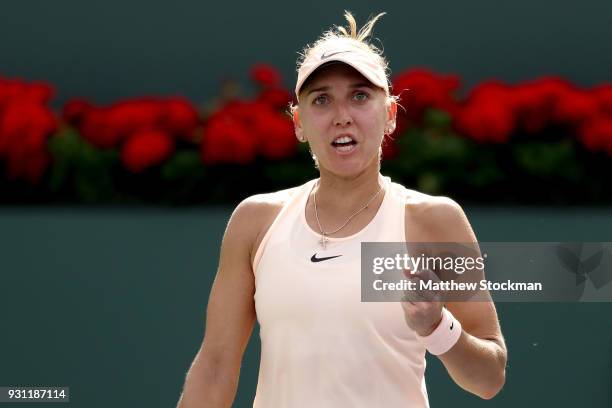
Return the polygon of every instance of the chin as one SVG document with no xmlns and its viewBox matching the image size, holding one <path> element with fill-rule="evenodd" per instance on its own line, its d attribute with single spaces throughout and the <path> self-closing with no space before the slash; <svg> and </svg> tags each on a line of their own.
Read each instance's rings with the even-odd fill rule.
<svg viewBox="0 0 612 408">
<path fill-rule="evenodd" d="M 325 158 L 323 162 L 319 161 L 319 167 L 330 173 L 342 178 L 353 178 L 367 171 L 371 167 L 375 167 L 377 172 L 379 171 L 378 160 L 378 150 L 367 157 L 362 154 L 355 154 L 347 156 L 342 156 L 333 154 Z"/>
<path fill-rule="evenodd" d="M 330 166 L 326 166 L 325 169 L 329 172 L 339 177 L 344 178 L 353 178 L 358 176 L 367 170 L 368 166 L 363 162 L 357 163 L 350 163 L 336 163 Z"/>
</svg>

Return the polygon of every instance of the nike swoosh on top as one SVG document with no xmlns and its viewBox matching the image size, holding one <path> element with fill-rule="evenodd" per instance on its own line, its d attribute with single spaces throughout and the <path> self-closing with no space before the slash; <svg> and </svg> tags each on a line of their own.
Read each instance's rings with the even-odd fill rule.
<svg viewBox="0 0 612 408">
<path fill-rule="evenodd" d="M 317 253 L 313 254 L 310 260 L 312 261 L 310 262 L 319 262 L 335 258 L 342 256 L 342 255 L 331 256 L 327 257 L 321 257 L 317 258 Z"/>
<path fill-rule="evenodd" d="M 332 56 L 341 53 L 345 53 L 350 51 L 336 51 L 338 52 L 334 52 L 330 54 L 327 54 L 326 56 L 325 52 L 322 54 L 320 59 L 323 60 L 328 58 Z"/>
</svg>

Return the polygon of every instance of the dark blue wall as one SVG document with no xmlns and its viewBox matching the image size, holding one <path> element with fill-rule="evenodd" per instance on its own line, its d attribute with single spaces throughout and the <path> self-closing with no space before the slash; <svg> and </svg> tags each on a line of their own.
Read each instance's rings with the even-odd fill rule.
<svg viewBox="0 0 612 408">
<path fill-rule="evenodd" d="M 353 11 L 361 25 L 370 14 L 382 11 L 389 12 L 378 24 L 375 33 L 382 41 L 394 72 L 415 66 L 426 66 L 444 72 L 456 72 L 466 79 L 468 86 L 482 79 L 500 78 L 510 81 L 526 80 L 545 74 L 558 74 L 585 86 L 612 80 L 612 2 L 605 0 L 586 0 L 578 2 L 562 2 L 550 0 L 517 0 L 510 2 L 494 2 L 483 0 L 434 2 L 368 1 L 341 2 L 337 0 L 305 2 L 272 1 L 264 2 L 214 2 L 187 0 L 175 2 L 109 0 L 102 2 L 85 2 L 74 0 L 41 1 L 24 0 L 3 2 L 0 11 L 0 75 L 46 80 L 56 85 L 59 92 L 55 104 L 59 105 L 68 97 L 83 96 L 103 104 L 127 96 L 182 94 L 198 102 L 207 100 L 216 94 L 220 81 L 228 76 L 246 81 L 247 69 L 257 61 L 270 62 L 282 69 L 287 85 L 293 84 L 297 51 L 333 24 L 343 23 L 342 12 L 346 7 Z"/>
<path fill-rule="evenodd" d="M 185 374 L 202 340 L 205 308 L 217 265 L 219 244 L 230 208 L 182 210 L 132 209 L 99 210 L 62 208 L 14 209 L 4 207 L 0 214 L 0 385 L 71 386 L 71 408 L 173 407 L 178 399 Z M 498 313 L 509 350 L 506 387 L 493 401 L 483 401 L 467 393 L 454 384 L 436 358 L 429 356 L 426 377 L 432 407 L 561 408 L 579 407 L 608 408 L 612 405 L 612 307 L 610 303 L 497 303 Z M 471 208 L 467 211 L 480 241 L 611 241 L 612 213 L 609 209 L 558 210 L 554 209 Z M 259 359 L 259 336 L 256 328 L 244 360 L 235 408 L 251 406 L 256 384 Z M 41 404 L 18 404 L 26 408 Z"/>
</svg>

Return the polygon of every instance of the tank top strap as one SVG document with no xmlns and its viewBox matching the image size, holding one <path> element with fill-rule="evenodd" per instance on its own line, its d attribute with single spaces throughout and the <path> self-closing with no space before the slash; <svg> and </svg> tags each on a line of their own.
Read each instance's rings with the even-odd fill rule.
<svg viewBox="0 0 612 408">
<path fill-rule="evenodd" d="M 386 206 L 382 212 L 382 216 L 383 230 L 387 232 L 383 235 L 390 241 L 397 242 L 405 242 L 405 225 L 406 191 L 405 187 L 392 181 L 389 177 L 384 177 L 386 185 L 386 196 L 387 194 Z"/>
<path fill-rule="evenodd" d="M 313 179 L 300 186 L 296 192 L 284 204 L 265 234 L 257 250 L 253 260 L 252 269 L 255 275 L 265 248 L 274 231 L 278 228 L 281 221 L 292 215 L 299 213 L 299 209 L 304 207 L 310 192 L 317 181 L 317 179 Z"/>
</svg>

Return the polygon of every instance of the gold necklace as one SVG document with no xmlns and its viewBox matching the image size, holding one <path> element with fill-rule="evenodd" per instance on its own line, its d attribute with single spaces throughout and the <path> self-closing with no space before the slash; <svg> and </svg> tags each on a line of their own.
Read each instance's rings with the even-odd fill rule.
<svg viewBox="0 0 612 408">
<path fill-rule="evenodd" d="M 325 232 L 322 227 L 319 219 L 318 210 L 316 199 L 316 192 L 318 189 L 319 182 L 317 182 L 317 187 L 314 192 L 313 196 L 315 215 L 317 222 L 321 235 L 319 242 L 323 249 L 326 249 L 327 242 L 329 242 L 328 236 L 336 233 L 343 229 L 354 217 L 369 207 L 373 200 L 379 195 L 382 190 L 382 186 L 380 186 L 376 193 L 367 201 L 365 205 L 351 215 L 340 227 L 333 231 Z"/>
</svg>

